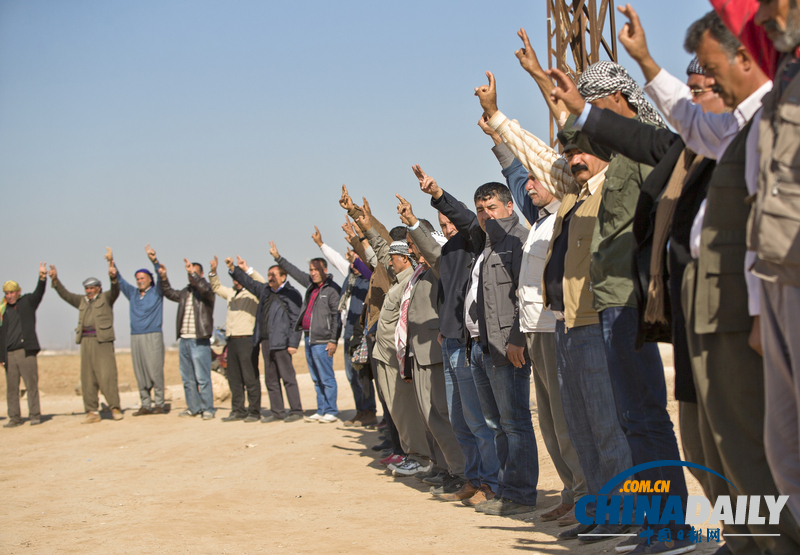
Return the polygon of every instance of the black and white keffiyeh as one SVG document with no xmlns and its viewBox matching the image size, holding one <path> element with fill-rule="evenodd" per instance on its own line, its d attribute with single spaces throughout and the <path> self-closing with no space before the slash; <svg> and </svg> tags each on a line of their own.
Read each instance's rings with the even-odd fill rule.
<svg viewBox="0 0 800 555">
<path fill-rule="evenodd" d="M 620 91 L 635 108 L 641 121 L 662 127 L 667 127 L 659 113 L 644 97 L 642 90 L 621 65 L 608 61 L 599 61 L 586 69 L 581 75 L 577 83 L 577 88 L 580 94 L 587 103 Z"/>
<path fill-rule="evenodd" d="M 687 75 L 697 74 L 700 75 L 705 75 L 705 72 L 699 63 L 697 57 L 696 57 L 691 60 L 688 66 L 686 71 Z"/>
</svg>

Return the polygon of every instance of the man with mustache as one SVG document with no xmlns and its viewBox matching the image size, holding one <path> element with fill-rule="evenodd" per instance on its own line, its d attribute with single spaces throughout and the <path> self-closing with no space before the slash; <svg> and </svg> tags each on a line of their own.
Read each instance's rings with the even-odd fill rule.
<svg viewBox="0 0 800 555">
<path fill-rule="evenodd" d="M 623 11 L 630 19 L 620 34 L 620 40 L 640 66 L 648 82 L 646 89 L 690 149 L 717 160 L 704 204 L 694 220 L 690 238 L 691 255 L 696 260 L 689 264 L 684 275 L 684 313 L 698 399 L 698 411 L 703 449 L 705 465 L 725 475 L 735 487 L 711 476 L 708 483 L 713 498 L 722 495 L 770 495 L 778 492 L 766 462 L 764 442 L 764 383 L 759 314 L 758 280 L 743 271 L 746 263 L 746 230 L 749 208 L 745 198 L 756 190 L 758 152 L 756 128 L 761 101 L 773 86 L 755 59 L 712 11 L 691 25 L 686 35 L 685 50 L 696 54 L 707 76 L 715 78 L 715 88 L 732 112 L 720 115 L 708 114 L 693 104 L 687 87 L 661 69 L 651 57 L 639 18 L 629 5 Z M 792 515 L 784 511 L 777 526 L 725 524 L 728 548 L 735 553 L 796 553 L 800 536 Z"/>
<path fill-rule="evenodd" d="M 607 481 L 631 466 L 630 449 L 618 421 L 600 321 L 594 302 L 589 256 L 611 152 L 587 140 L 571 129 L 574 117 L 567 120 L 565 130 L 559 131 L 559 140 L 564 150 L 563 157 L 538 138 L 522 129 L 517 121 L 509 119 L 498 110 L 494 78 L 490 73 L 490 85 L 475 89 L 489 126 L 498 133 L 517 159 L 542 183 L 566 191 L 556 216 L 552 238 L 548 247 L 542 282 L 544 305 L 556 314 L 555 345 L 563 409 L 569 435 L 585 477 L 587 494 L 596 495 Z M 558 534 L 561 540 L 595 541 L 610 537 L 587 534 L 616 534 L 624 528 L 618 525 L 579 525 Z M 594 516 L 595 504 L 589 504 L 586 509 L 588 515 Z"/>
</svg>

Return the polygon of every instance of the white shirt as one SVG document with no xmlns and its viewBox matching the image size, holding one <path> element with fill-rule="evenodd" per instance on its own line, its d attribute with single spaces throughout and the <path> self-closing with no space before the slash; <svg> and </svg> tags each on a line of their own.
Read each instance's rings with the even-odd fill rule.
<svg viewBox="0 0 800 555">
<path fill-rule="evenodd" d="M 480 333 L 478 321 L 471 318 L 469 314 L 469 310 L 473 302 L 477 302 L 480 273 L 480 269 L 485 255 L 481 253 L 474 263 L 472 270 L 470 287 L 465 296 L 465 303 L 464 312 L 465 326 L 469 333 L 471 338 L 476 338 L 480 337 Z"/>
<path fill-rule="evenodd" d="M 663 69 L 643 89 L 653 99 L 654 103 L 682 138 L 687 147 L 700 155 L 716 160 L 720 159 L 738 133 L 750 119 L 754 120 L 746 140 L 745 178 L 749 195 L 756 192 L 759 162 L 758 146 L 758 126 L 760 119 L 762 98 L 772 89 L 773 83 L 769 80 L 739 104 L 732 112 L 720 114 L 707 113 L 698 105 L 693 103 L 689 87 Z M 746 253 L 744 271 L 748 294 L 748 309 L 751 316 L 760 315 L 760 297 L 757 278 L 747 270 L 755 262 L 755 253 Z M 692 257 L 696 259 L 699 255 L 700 239 L 707 201 L 703 200 L 691 228 L 690 247 Z"/>
<path fill-rule="evenodd" d="M 525 333 L 540 332 L 554 332 L 556 320 L 555 315 L 544 307 L 542 283 L 545 262 L 556 219 L 555 215 L 561 205 L 561 201 L 556 199 L 545 207 L 549 215 L 543 220 L 539 220 L 539 225 L 534 224 L 530 229 L 528 237 L 523 247 L 523 255 L 520 271 L 520 279 L 517 294 L 519 299 L 520 313 L 520 330 Z"/>
</svg>

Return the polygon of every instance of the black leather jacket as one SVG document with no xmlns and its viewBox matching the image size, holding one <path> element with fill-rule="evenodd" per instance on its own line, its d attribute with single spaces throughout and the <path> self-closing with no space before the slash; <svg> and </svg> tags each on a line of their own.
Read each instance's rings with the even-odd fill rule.
<svg viewBox="0 0 800 555">
<path fill-rule="evenodd" d="M 164 297 L 179 304 L 176 326 L 176 337 L 180 338 L 187 299 L 191 296 L 193 304 L 195 319 L 195 334 L 198 339 L 210 338 L 213 332 L 213 313 L 215 296 L 209 283 L 194 271 L 189 277 L 190 281 L 189 285 L 180 291 L 172 289 L 166 276 L 161 282 L 161 286 Z"/>
</svg>

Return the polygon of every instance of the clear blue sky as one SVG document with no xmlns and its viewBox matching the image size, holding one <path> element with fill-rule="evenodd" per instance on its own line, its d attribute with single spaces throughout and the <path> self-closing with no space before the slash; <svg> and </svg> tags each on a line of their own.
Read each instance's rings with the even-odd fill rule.
<svg viewBox="0 0 800 555">
<path fill-rule="evenodd" d="M 0 181 L 3 203 L 3 242 L 0 280 L 17 279 L 27 293 L 35 286 L 38 261 L 56 264 L 66 288 L 80 293 L 82 280 L 91 275 L 109 284 L 102 254 L 111 245 L 119 268 L 132 283 L 134 270 L 149 264 L 142 247 L 150 242 L 167 268 L 174 286 L 184 287 L 183 257 L 202 262 L 239 254 L 262 272 L 272 263 L 267 241 L 275 240 L 281 253 L 300 266 L 320 252 L 310 238 L 316 223 L 326 242 L 343 251 L 342 210 L 336 205 L 343 182 L 357 198 L 366 194 L 377 216 L 388 225 L 397 225 L 395 193 L 404 194 L 420 217 L 436 218 L 409 167 L 417 162 L 445 188 L 467 200 L 480 183 L 502 179 L 490 142 L 475 124 L 482 113 L 472 88 L 484 83 L 486 69 L 496 73 L 500 110 L 543 138 L 548 132 L 546 107 L 535 84 L 519 66 L 513 51 L 521 46 L 515 30 L 524 25 L 542 60 L 547 46 L 545 1 L 375 2 L 156 1 L 0 0 Z M 633 3 L 642 18 L 654 56 L 668 70 L 682 76 L 690 58 L 681 48 L 686 27 L 711 8 L 705 1 L 677 0 L 668 3 L 649 0 Z M 47 348 L 66 349 L 72 341 L 78 312 L 59 298 L 49 287 L 38 313 L 39 340 Z M 117 346 L 129 345 L 128 302 L 121 296 L 115 307 Z M 164 331 L 167 344 L 175 341 L 175 303 L 165 302 Z M 641 73 L 622 51 L 621 61 L 641 83 Z M 217 301 L 215 324 L 224 323 L 224 303 Z"/>
</svg>

